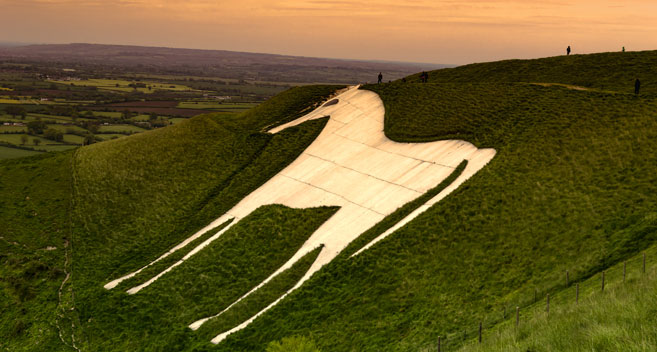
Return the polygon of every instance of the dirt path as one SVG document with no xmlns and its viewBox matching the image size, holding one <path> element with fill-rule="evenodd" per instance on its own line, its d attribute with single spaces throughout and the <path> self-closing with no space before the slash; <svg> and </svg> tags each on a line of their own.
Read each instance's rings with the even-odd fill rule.
<svg viewBox="0 0 657 352">
<path fill-rule="evenodd" d="M 64 271 L 66 275 L 61 284 L 58 290 L 58 315 L 56 321 L 59 337 L 63 344 L 76 350 L 76 351 L 80 351 L 76 344 L 75 335 L 74 336 L 75 326 L 74 321 L 68 317 L 67 307 L 63 300 L 63 295 L 64 289 L 71 276 L 71 273 L 69 269 L 70 265 L 70 249 L 69 242 L 65 240 L 64 246 L 65 256 Z M 70 324 L 71 324 L 70 330 L 71 343 L 67 342 L 64 336 L 67 334 L 62 326 L 62 320 L 71 320 Z M 69 309 L 73 310 L 74 306 Z"/>
</svg>

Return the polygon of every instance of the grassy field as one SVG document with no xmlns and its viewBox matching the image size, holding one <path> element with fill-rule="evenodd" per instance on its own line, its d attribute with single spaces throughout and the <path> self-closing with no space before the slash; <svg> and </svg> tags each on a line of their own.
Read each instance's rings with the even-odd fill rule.
<svg viewBox="0 0 657 352">
<path fill-rule="evenodd" d="M 185 101 L 178 104 L 177 108 L 198 109 L 215 111 L 234 112 L 242 112 L 250 109 L 258 105 L 258 103 L 231 103 L 227 102 L 207 101 Z"/>
<path fill-rule="evenodd" d="M 126 134 L 120 134 L 102 133 L 104 134 L 100 134 L 96 135 L 96 137 L 102 140 L 108 140 L 120 138 L 126 136 Z"/>
<path fill-rule="evenodd" d="M 0 159 L 10 159 L 19 158 L 36 155 L 41 154 L 41 152 L 14 148 L 4 146 L 0 145 Z"/>
<path fill-rule="evenodd" d="M 117 79 L 85 79 L 87 80 L 64 81 L 51 81 L 49 82 L 66 85 L 91 87 L 95 87 L 99 89 L 120 92 L 125 92 L 138 91 L 144 93 L 153 93 L 157 90 L 182 91 L 191 91 L 192 88 L 182 85 L 156 82 L 140 81 L 129 81 Z M 136 88 L 129 86 L 136 83 L 144 84 L 147 87 L 138 87 Z"/>
<path fill-rule="evenodd" d="M 85 138 L 81 136 L 73 134 L 64 134 L 63 139 L 64 142 L 69 144 L 82 145 L 84 141 Z"/>
<path fill-rule="evenodd" d="M 121 118 L 123 114 L 122 112 L 117 112 L 107 111 L 109 112 L 101 111 L 92 111 L 91 113 L 95 116 L 100 117 L 117 118 Z"/>
<path fill-rule="evenodd" d="M 144 130 L 145 129 L 132 125 L 110 125 L 108 126 L 100 126 L 98 130 L 99 132 L 104 133 L 126 133 L 126 134 L 143 132 Z"/>
<path fill-rule="evenodd" d="M 43 138 L 41 137 L 24 134 L 0 134 L 0 142 L 4 142 L 16 145 L 22 145 L 22 138 L 23 136 L 27 137 L 27 141 L 24 145 L 32 147 L 37 146 L 34 142 L 35 139 L 40 141 L 38 147 L 44 147 L 47 145 L 57 145 L 61 143 Z"/>
<path fill-rule="evenodd" d="M 25 105 L 55 105 L 59 103 L 52 101 L 41 101 L 37 99 L 33 99 L 28 97 L 22 97 L 22 99 L 8 98 L 0 98 L 0 104 L 9 104 L 16 105 L 14 104 Z"/>
<path fill-rule="evenodd" d="M 187 118 L 170 118 L 169 121 L 173 124 L 175 124 L 188 120 Z"/>
<path fill-rule="evenodd" d="M 76 125 L 53 124 L 49 124 L 48 127 L 49 128 L 55 129 L 63 133 L 70 132 L 70 131 L 82 133 L 89 132 L 83 128 Z"/>
<path fill-rule="evenodd" d="M 20 132 L 26 132 L 27 130 L 28 129 L 24 126 L 8 126 L 0 125 L 0 133 L 9 132 L 13 133 Z"/>
</svg>

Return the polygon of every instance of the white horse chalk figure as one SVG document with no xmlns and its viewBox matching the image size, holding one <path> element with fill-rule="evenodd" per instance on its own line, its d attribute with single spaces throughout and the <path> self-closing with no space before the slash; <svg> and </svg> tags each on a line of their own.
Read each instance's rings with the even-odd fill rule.
<svg viewBox="0 0 657 352">
<path fill-rule="evenodd" d="M 267 182 L 244 198 L 232 209 L 148 265 L 134 272 L 108 283 L 105 288 L 110 289 L 185 246 L 208 231 L 233 218 L 229 225 L 193 249 L 179 261 L 142 284 L 127 290 L 131 294 L 135 294 L 204 248 L 257 208 L 265 205 L 280 204 L 295 208 L 308 208 L 322 206 L 340 206 L 339 210 L 316 230 L 295 254 L 271 275 L 217 315 L 201 319 L 191 324 L 190 328 L 196 330 L 206 321 L 220 315 L 270 281 L 314 249 L 324 246 L 309 269 L 293 288 L 255 315 L 238 326 L 215 337 L 212 342 L 216 344 L 232 333 L 245 327 L 301 285 L 323 266 L 331 261 L 354 239 L 400 207 L 417 198 L 446 179 L 463 160 L 468 160 L 466 168 L 449 186 L 354 254 L 357 255 L 389 235 L 438 202 L 486 165 L 496 154 L 495 149 L 479 149 L 465 141 L 449 140 L 426 143 L 400 143 L 389 140 L 384 134 L 384 105 L 376 93 L 351 87 L 326 104 L 299 119 L 272 129 L 268 133 L 275 133 L 309 120 L 330 116 L 326 125 L 318 137 L 297 159 Z"/>
</svg>

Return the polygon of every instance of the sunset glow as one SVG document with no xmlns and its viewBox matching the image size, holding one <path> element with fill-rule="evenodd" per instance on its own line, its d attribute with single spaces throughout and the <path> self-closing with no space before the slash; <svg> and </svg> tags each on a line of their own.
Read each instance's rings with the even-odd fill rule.
<svg viewBox="0 0 657 352">
<path fill-rule="evenodd" d="M 232 1 L 191 0 L 187 1 L 157 0 L 0 0 L 0 41 L 39 43 L 62 43 L 77 42 L 144 45 L 276 53 L 307 56 L 406 61 L 458 64 L 508 58 L 525 58 L 558 55 L 570 44 L 575 53 L 582 53 L 619 50 L 624 46 L 629 50 L 657 49 L 657 2 L 650 0 L 618 1 L 607 0 L 559 1 L 485 0 L 463 1 L 401 1 L 251 0 Z"/>
</svg>

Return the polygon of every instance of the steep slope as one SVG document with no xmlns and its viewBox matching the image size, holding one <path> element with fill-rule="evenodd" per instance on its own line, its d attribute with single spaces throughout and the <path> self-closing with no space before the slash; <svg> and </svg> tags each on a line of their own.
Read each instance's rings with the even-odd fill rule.
<svg viewBox="0 0 657 352">
<path fill-rule="evenodd" d="M 653 247 L 643 253 L 606 270 L 603 290 L 601 273 L 577 284 L 571 282 L 571 287 L 551 296 L 549 313 L 547 309 L 547 300 L 544 296 L 535 304 L 520 311 L 517 326 L 515 314 L 509 314 L 510 318 L 492 329 L 483 331 L 482 343 L 478 343 L 478 338 L 470 339 L 459 351 L 463 352 L 472 351 L 653 351 L 657 349 L 657 337 L 653 328 L 656 322 L 657 298 L 654 294 L 657 284 L 657 272 L 655 267 L 657 248 Z M 644 271 L 642 254 L 646 254 L 646 266 Z M 463 336 L 453 337 L 461 341 Z M 474 332 L 471 337 L 478 336 Z"/>
<path fill-rule="evenodd" d="M 70 272 L 70 267 L 65 265 L 69 254 L 71 194 L 72 184 L 71 171 L 72 152 L 0 161 L 0 349 L 16 351 L 51 351 L 64 344 L 60 338 L 70 345 L 70 337 L 66 335 L 71 323 L 62 316 L 58 296 L 58 290 Z"/>
<path fill-rule="evenodd" d="M 654 97 L 612 92 L 587 91 L 519 83 L 469 83 L 421 84 L 407 81 L 366 87 L 380 94 L 386 109 L 386 134 L 394 140 L 422 141 L 459 137 L 482 147 L 494 147 L 499 153 L 491 164 L 445 200 L 355 260 L 336 261 L 313 278 L 306 287 L 244 331 L 228 338 L 220 350 L 258 350 L 269 341 L 292 335 L 310 335 L 324 350 L 434 350 L 437 337 L 472 327 L 491 316 L 497 317 L 503 306 L 522 305 L 532 298 L 535 289 L 542 293 L 560 288 L 563 272 L 568 269 L 573 279 L 585 278 L 650 245 L 657 238 L 651 227 L 634 226 L 651 218 L 655 208 L 655 137 L 657 133 L 657 102 Z"/>
</svg>

